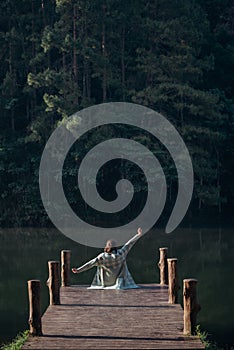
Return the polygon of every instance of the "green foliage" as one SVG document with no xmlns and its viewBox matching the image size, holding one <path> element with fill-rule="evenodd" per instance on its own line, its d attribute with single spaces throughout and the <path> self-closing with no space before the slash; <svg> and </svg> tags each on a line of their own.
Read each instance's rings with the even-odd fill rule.
<svg viewBox="0 0 234 350">
<path fill-rule="evenodd" d="M 9 344 L 3 345 L 1 348 L 1 350 L 20 350 L 28 338 L 29 334 L 29 330 L 22 332 L 18 334 L 16 338 Z"/>
<path fill-rule="evenodd" d="M 208 208 L 220 213 L 234 206 L 233 165 L 234 110 L 233 105 L 234 87 L 233 73 L 234 55 L 233 8 L 230 1 L 190 0 L 159 0 L 155 2 L 144 0 L 117 1 L 110 0 L 100 1 L 80 0 L 32 1 L 26 0 L 22 2 L 3 0 L 0 6 L 0 42 L 1 46 L 0 93 L 0 145 L 2 150 L 0 154 L 0 183 L 2 203 L 1 225 L 44 224 L 45 214 L 42 209 L 39 197 L 38 180 L 38 168 L 44 144 L 56 126 L 74 112 L 94 104 L 111 101 L 128 101 L 148 106 L 161 113 L 171 121 L 181 134 L 191 153 L 195 176 L 195 188 L 191 210 Z M 174 199 L 177 186 L 176 174 L 167 152 L 143 133 L 137 131 L 132 137 L 150 147 L 164 165 L 164 170 L 169 181 L 168 188 Z M 104 134 L 108 137 L 115 135 L 115 131 L 98 131 L 95 135 L 84 138 L 76 148 L 64 176 L 70 185 L 76 177 L 74 162 L 87 152 L 88 148 L 103 139 Z M 116 163 L 113 170 L 137 182 L 134 187 L 138 191 L 146 191 L 146 184 L 140 185 L 138 170 L 130 164 L 124 163 L 120 166 Z M 128 137 L 131 133 L 123 127 L 121 137 Z M 70 193 L 71 200 L 78 206 L 75 195 Z"/>
<path fill-rule="evenodd" d="M 206 331 L 202 331 L 200 325 L 197 325 L 196 329 L 196 333 L 199 337 L 204 345 L 206 350 L 223 350 L 227 347 L 224 346 L 222 346 L 213 341 L 209 340 L 209 335 Z M 229 347 L 228 347 L 230 350 L 234 349 Z"/>
</svg>

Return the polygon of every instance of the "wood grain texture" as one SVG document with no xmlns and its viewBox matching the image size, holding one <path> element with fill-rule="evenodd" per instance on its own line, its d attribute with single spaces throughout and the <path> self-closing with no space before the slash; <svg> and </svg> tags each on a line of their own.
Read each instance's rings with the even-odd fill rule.
<svg viewBox="0 0 234 350">
<path fill-rule="evenodd" d="M 158 263 L 158 265 L 160 272 L 160 284 L 163 285 L 168 285 L 168 269 L 167 256 L 168 248 L 166 247 L 161 247 L 163 248 L 159 248 L 160 254 L 160 259 Z"/>
<path fill-rule="evenodd" d="M 60 263 L 57 261 L 48 261 L 48 263 L 49 277 L 47 281 L 47 285 L 49 289 L 50 301 L 50 305 L 59 305 L 60 303 L 60 277 L 59 279 L 60 271 Z"/>
<path fill-rule="evenodd" d="M 179 285 L 178 281 L 177 262 L 177 258 L 169 258 L 168 260 L 167 258 L 168 266 L 168 288 L 169 286 L 168 301 L 169 303 L 174 304 L 178 303 L 178 295 Z"/>
<path fill-rule="evenodd" d="M 61 284 L 63 287 L 68 286 L 70 286 L 70 272 L 71 268 L 70 267 L 71 251 L 69 250 L 62 250 L 61 253 Z"/>
<path fill-rule="evenodd" d="M 30 328 L 30 334 L 37 336 L 41 336 L 42 334 L 41 313 L 41 296 L 40 298 L 41 292 L 41 284 L 39 280 L 29 280 L 28 282 L 28 286 L 29 306 L 29 321 L 28 321 Z"/>
<path fill-rule="evenodd" d="M 168 287 L 154 284 L 152 285 L 141 285 L 141 288 L 129 290 L 91 290 L 84 286 L 61 287 L 60 295 L 61 297 L 61 305 L 53 305 L 48 307 L 42 319 L 43 333 L 44 337 L 30 337 L 23 347 L 23 349 L 116 349 L 205 349 L 198 337 L 183 335 L 183 311 L 180 305 L 176 304 L 168 304 Z"/>
<path fill-rule="evenodd" d="M 196 287 L 198 281 L 195 279 L 184 279 L 183 282 L 183 294 L 184 316 L 184 334 L 190 335 L 195 333 L 197 314 L 200 310 L 201 308 L 199 304 L 198 305 Z"/>
</svg>

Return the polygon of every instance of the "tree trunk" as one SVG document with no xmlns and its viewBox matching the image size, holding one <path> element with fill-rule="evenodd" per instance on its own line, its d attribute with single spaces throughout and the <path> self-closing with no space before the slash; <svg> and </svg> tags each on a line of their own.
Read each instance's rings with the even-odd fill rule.
<svg viewBox="0 0 234 350">
<path fill-rule="evenodd" d="M 201 210 L 202 204 L 202 200 L 199 196 L 199 210 Z M 203 177 L 201 177 L 200 180 L 200 185 L 202 188 L 203 184 Z"/>
<path fill-rule="evenodd" d="M 218 197 L 218 210 L 220 214 L 222 212 L 221 201 L 221 193 L 220 176 L 220 168 L 219 163 L 220 165 L 219 156 L 219 152 L 220 151 L 216 150 L 217 158 L 217 181 Z"/>
<path fill-rule="evenodd" d="M 103 12 L 102 10 L 103 15 L 102 20 L 102 47 L 103 65 L 103 85 L 102 83 L 103 91 L 103 102 L 106 102 L 107 96 L 107 75 L 106 58 L 106 36 L 105 19 L 105 7 L 103 4 L 102 8 Z"/>
<path fill-rule="evenodd" d="M 125 94 L 125 87 L 126 89 L 125 82 L 125 27 L 124 25 L 122 29 L 121 46 L 121 66 L 122 88 L 122 98 L 124 102 L 126 97 Z"/>
<path fill-rule="evenodd" d="M 13 49 L 12 38 L 10 38 L 9 49 L 9 72 L 11 81 L 10 90 L 10 97 L 11 101 L 12 101 L 14 97 L 15 83 L 16 83 L 15 80 L 16 79 L 14 70 L 15 71 L 13 67 Z M 14 102 L 12 102 L 10 107 L 11 123 L 11 128 L 12 132 L 15 132 L 15 119 L 14 106 Z"/>
<path fill-rule="evenodd" d="M 43 20 L 44 28 L 46 27 L 46 20 L 45 11 L 45 7 L 44 0 L 42 0 L 41 3 L 41 7 Z"/>
<path fill-rule="evenodd" d="M 62 58 L 63 70 L 65 74 L 66 68 L 66 56 L 64 50 L 62 53 Z"/>
<path fill-rule="evenodd" d="M 180 92 L 181 104 L 180 112 L 181 126 L 182 131 L 184 128 L 184 100 L 182 88 Z"/>
<path fill-rule="evenodd" d="M 32 41 L 31 48 L 31 55 L 32 59 L 35 58 L 36 54 L 35 41 L 35 13 L 34 4 L 34 0 L 32 0 L 31 13 L 32 11 L 32 20 L 31 24 L 32 30 L 32 38 L 31 43 Z M 36 89 L 33 89 L 33 93 L 31 99 L 31 121 L 35 120 L 34 119 L 34 115 L 36 103 Z M 33 73 L 36 74 L 36 66 L 34 65 L 33 64 L 32 69 Z"/>
<path fill-rule="evenodd" d="M 34 4 L 34 0 L 32 0 L 32 8 L 31 6 L 32 14 L 32 25 L 31 23 L 32 27 L 32 48 L 31 46 L 32 54 L 32 58 L 36 57 L 35 56 L 35 23 L 34 21 L 35 17 Z"/>
<path fill-rule="evenodd" d="M 76 20 L 77 22 L 77 7 L 75 4 L 73 7 L 73 74 L 76 82 L 78 82 L 78 74 L 77 57 L 77 51 L 76 47 L 77 35 Z"/>
<path fill-rule="evenodd" d="M 89 62 L 86 62 L 86 87 L 87 91 L 86 93 L 89 100 L 91 97 L 91 84 L 90 71 L 90 67 Z"/>
</svg>

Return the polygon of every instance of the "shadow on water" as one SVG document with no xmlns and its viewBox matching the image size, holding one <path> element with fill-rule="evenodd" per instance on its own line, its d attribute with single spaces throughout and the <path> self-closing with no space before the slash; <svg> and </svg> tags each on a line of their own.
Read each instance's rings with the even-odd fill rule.
<svg viewBox="0 0 234 350">
<path fill-rule="evenodd" d="M 128 266 L 137 283 L 159 283 L 159 272 L 157 266 L 159 255 L 158 247 L 167 246 L 169 257 L 178 257 L 179 276 L 181 285 L 180 294 L 180 302 L 182 302 L 182 279 L 187 278 L 198 278 L 198 298 L 202 308 L 198 316 L 198 322 L 204 330 L 208 331 L 212 339 L 221 343 L 234 343 L 234 312 L 233 299 L 234 277 L 233 271 L 234 261 L 234 232 L 230 229 L 215 229 L 205 228 L 199 229 L 179 228 L 173 234 L 167 235 L 161 230 L 155 230 L 142 237 L 133 248 L 128 257 Z M 47 260 L 60 260 L 60 249 L 72 249 L 72 266 L 79 266 L 99 253 L 100 249 L 86 247 L 70 240 L 54 229 L 0 229 L 0 245 L 1 249 L 0 264 L 0 343 L 12 339 L 18 332 L 27 328 L 28 311 L 27 288 L 27 279 L 40 279 L 42 284 L 42 311 L 44 312 L 48 304 L 48 294 L 46 282 L 48 276 L 47 267 Z M 93 269 L 81 274 L 72 276 L 72 284 L 87 284 L 91 283 L 95 270 Z"/>
</svg>

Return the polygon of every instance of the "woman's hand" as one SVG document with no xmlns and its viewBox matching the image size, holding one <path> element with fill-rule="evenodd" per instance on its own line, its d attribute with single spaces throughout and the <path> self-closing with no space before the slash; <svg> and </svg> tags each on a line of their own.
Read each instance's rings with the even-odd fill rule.
<svg viewBox="0 0 234 350">
<path fill-rule="evenodd" d="M 76 268 L 72 268 L 72 272 L 76 274 L 78 273 L 77 269 Z"/>
<path fill-rule="evenodd" d="M 137 233 L 138 235 L 142 235 L 142 229 L 140 228 L 138 228 Z"/>
</svg>

